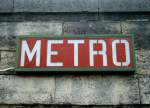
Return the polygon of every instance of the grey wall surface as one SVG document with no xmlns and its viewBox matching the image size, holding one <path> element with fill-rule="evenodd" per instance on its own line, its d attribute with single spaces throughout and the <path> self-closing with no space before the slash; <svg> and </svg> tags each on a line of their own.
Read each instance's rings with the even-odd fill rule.
<svg viewBox="0 0 150 108">
<path fill-rule="evenodd" d="M 146 104 L 150 104 L 149 90 L 150 72 L 149 74 L 150 65 L 150 50 L 149 46 L 150 40 L 149 38 L 150 34 L 150 22 L 148 14 L 142 14 L 143 18 L 138 17 L 142 15 L 137 14 L 130 18 L 130 14 L 98 14 L 72 14 L 69 18 L 69 16 L 65 14 L 61 14 L 62 18 L 58 18 L 59 14 L 40 14 L 13 14 L 8 18 L 9 15 L 1 14 L 0 28 L 1 32 L 0 33 L 0 69 L 2 70 L 6 68 L 13 67 L 15 66 L 16 59 L 15 48 L 15 37 L 18 36 L 27 34 L 29 35 L 36 34 L 57 35 L 59 36 L 67 34 L 110 34 L 108 33 L 114 34 L 118 33 L 123 34 L 134 33 L 135 37 L 137 68 L 137 72 L 133 75 L 129 75 L 125 76 L 121 75 L 65 75 L 57 76 L 53 75 L 39 76 L 20 76 L 14 71 L 0 71 L 0 103 L 7 104 L 42 104 L 69 105 L 67 104 L 76 105 L 124 105 L 131 104 L 129 105 L 140 104 L 138 105 Z M 78 15 L 78 18 L 74 17 L 74 16 Z M 49 16 L 53 16 L 53 17 L 49 19 Z M 100 17 L 103 16 L 103 18 Z M 22 17 L 22 19 L 19 18 Z"/>
<path fill-rule="evenodd" d="M 13 108 L 24 108 L 28 107 L 49 108 L 49 107 L 56 108 L 70 108 L 68 107 L 77 108 L 85 108 L 89 107 L 96 108 L 114 108 L 119 107 L 130 108 L 141 107 L 148 108 L 150 103 L 150 29 L 150 13 L 149 0 L 78 0 L 0 0 L 0 107 L 9 108 L 10 106 Z M 27 35 L 37 35 L 35 34 L 48 35 L 55 35 L 59 36 L 69 34 L 135 34 L 135 40 L 136 60 L 137 70 L 134 75 L 86 75 L 49 75 L 51 74 L 43 75 L 18 75 L 12 68 L 15 68 L 16 58 L 15 42 L 16 36 Z M 4 70 L 8 68 L 11 68 L 10 72 Z"/>
<path fill-rule="evenodd" d="M 148 0 L 1 0 L 0 7 L 0 12 L 38 12 L 86 12 L 84 11 L 89 12 L 138 12 L 136 11 L 145 12 L 149 12 L 150 10 L 150 1 Z"/>
</svg>

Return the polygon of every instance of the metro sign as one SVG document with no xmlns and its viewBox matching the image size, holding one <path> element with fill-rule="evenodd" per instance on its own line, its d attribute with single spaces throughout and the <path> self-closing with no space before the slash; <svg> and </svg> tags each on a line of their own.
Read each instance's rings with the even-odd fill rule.
<svg viewBox="0 0 150 108">
<path fill-rule="evenodd" d="M 108 34 L 110 35 L 88 35 L 60 36 L 52 36 L 46 37 L 40 36 L 36 37 L 32 36 L 26 36 L 18 37 L 17 40 L 17 56 L 18 54 L 17 62 L 16 71 L 77 71 L 130 71 L 134 71 L 135 69 L 135 60 L 134 53 L 133 40 L 133 36 L 129 35 L 118 35 L 116 34 L 112 35 Z"/>
</svg>

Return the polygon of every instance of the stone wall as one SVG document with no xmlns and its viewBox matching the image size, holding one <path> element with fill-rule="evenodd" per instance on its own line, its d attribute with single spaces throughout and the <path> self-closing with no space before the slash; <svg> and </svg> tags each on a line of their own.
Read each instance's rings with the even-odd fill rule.
<svg viewBox="0 0 150 108">
<path fill-rule="evenodd" d="M 5 108 L 11 107 L 16 108 L 33 107 L 45 108 L 50 107 L 54 108 L 60 107 L 64 108 L 69 107 L 79 108 L 90 107 L 96 108 L 100 107 L 104 108 L 125 107 L 149 107 L 150 101 L 150 45 L 150 13 L 149 15 L 150 7 L 150 1 L 146 0 L 1 0 L 0 3 L 0 107 Z M 137 69 L 136 73 L 133 75 L 62 75 L 30 75 L 23 76 L 17 74 L 14 70 L 6 71 L 3 69 L 14 67 L 16 62 L 15 46 L 15 40 L 16 36 L 23 35 L 42 34 L 49 35 L 59 35 L 57 36 L 68 34 L 117 34 L 125 34 L 135 34 Z"/>
</svg>

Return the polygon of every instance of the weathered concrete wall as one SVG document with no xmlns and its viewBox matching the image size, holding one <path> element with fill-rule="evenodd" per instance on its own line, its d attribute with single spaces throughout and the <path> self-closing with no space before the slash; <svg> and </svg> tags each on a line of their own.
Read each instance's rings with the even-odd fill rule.
<svg viewBox="0 0 150 108">
<path fill-rule="evenodd" d="M 137 72 L 133 75 L 126 76 L 114 75 L 113 76 L 109 75 L 104 76 L 100 75 L 78 75 L 76 76 L 72 75 L 66 76 L 68 75 L 55 76 L 47 75 L 46 77 L 42 76 L 27 76 L 25 77 L 16 75 L 15 71 L 0 72 L 0 86 L 1 90 L 0 97 L 0 103 L 7 104 L 57 104 L 90 105 L 117 105 L 124 104 L 122 105 L 131 104 L 150 104 L 149 89 L 149 82 L 150 78 L 149 73 L 150 65 L 150 51 L 149 47 L 150 39 L 149 41 L 150 31 L 150 27 L 149 18 L 148 14 L 143 15 L 145 19 L 137 19 L 138 13 L 135 17 L 134 20 L 130 18 L 130 16 L 118 14 L 110 15 L 104 15 L 108 19 L 99 19 L 100 15 L 94 14 L 93 16 L 86 14 L 76 14 L 80 16 L 79 18 L 73 17 L 77 15 L 75 14 L 69 17 L 62 13 L 64 19 L 54 19 L 59 15 L 53 15 L 53 19 L 45 20 L 48 15 L 42 14 L 43 15 L 38 14 L 40 17 L 38 20 L 33 18 L 38 15 L 36 14 L 31 16 L 29 15 L 31 19 L 27 19 L 26 20 L 25 15 L 20 15 L 25 17 L 16 22 L 18 15 L 12 15 L 16 17 L 14 22 L 14 19 L 5 19 L 5 23 L 3 20 L 0 22 L 0 26 L 1 30 L 0 35 L 1 38 L 0 43 L 1 44 L 0 51 L 1 56 L 0 63 L 0 69 L 8 68 L 9 67 L 13 67 L 15 63 L 15 35 L 32 34 L 44 34 L 53 35 L 76 34 L 98 34 L 121 33 L 134 33 L 135 35 L 136 52 L 137 66 Z M 114 20 L 112 16 L 121 18 L 124 17 L 122 20 Z M 9 15 L 3 15 L 1 17 L 5 18 Z M 89 17 L 85 17 L 86 16 L 91 16 Z M 82 18 L 84 17 L 84 21 Z"/>
<path fill-rule="evenodd" d="M 149 108 L 149 105 L 145 106 L 143 104 L 150 104 L 150 45 L 150 15 L 149 13 L 150 9 L 149 5 L 150 1 L 146 0 L 131 0 L 133 1 L 125 0 L 1 0 L 0 7 L 0 77 L 0 107 L 8 108 L 11 104 L 13 108 L 17 107 L 21 108 L 28 107 L 37 107 L 41 108 L 54 107 L 70 107 L 79 108 L 88 106 L 75 106 L 78 105 L 90 105 L 94 108 L 102 107 L 103 108 L 107 107 L 111 108 L 120 107 L 119 105 L 123 105 L 122 107 L 134 107 L 141 106 Z M 135 35 L 137 70 L 135 74 L 126 76 L 120 75 L 64 75 L 58 76 L 54 75 L 36 76 L 20 76 L 14 71 L 2 71 L 3 69 L 15 66 L 16 58 L 15 49 L 16 45 L 15 42 L 16 36 L 23 35 L 31 35 L 35 34 L 50 35 L 57 35 L 59 36 L 67 34 L 111 34 L 119 33 L 120 34 L 134 33 Z M 69 106 L 59 106 L 61 105 L 71 105 Z M 110 13 L 104 13 L 106 12 L 112 12 Z"/>
<path fill-rule="evenodd" d="M 86 12 L 84 11 L 91 12 L 138 12 L 149 12 L 150 10 L 150 6 L 149 8 L 150 2 L 149 0 L 131 0 L 133 1 L 127 0 L 43 0 L 45 1 L 41 0 L 1 0 L 0 8 L 0 12 L 4 13 L 5 12 Z"/>
</svg>

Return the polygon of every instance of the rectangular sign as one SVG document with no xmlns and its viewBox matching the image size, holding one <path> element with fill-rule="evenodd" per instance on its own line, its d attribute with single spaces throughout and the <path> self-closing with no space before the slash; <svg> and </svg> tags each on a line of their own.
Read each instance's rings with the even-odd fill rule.
<svg viewBox="0 0 150 108">
<path fill-rule="evenodd" d="M 120 35 L 116 34 L 112 35 L 108 34 L 110 35 L 88 35 L 56 36 L 49 36 L 45 37 L 41 36 L 36 37 L 32 36 L 26 36 L 18 37 L 17 40 L 17 53 L 18 57 L 17 62 L 16 71 L 134 71 L 135 69 L 135 60 L 134 53 L 133 40 L 133 36 L 129 35 Z"/>
</svg>

